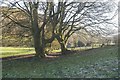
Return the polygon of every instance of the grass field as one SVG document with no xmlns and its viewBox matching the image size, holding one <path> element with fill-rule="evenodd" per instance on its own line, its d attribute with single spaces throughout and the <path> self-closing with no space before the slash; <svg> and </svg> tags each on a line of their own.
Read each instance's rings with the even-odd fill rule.
<svg viewBox="0 0 120 80">
<path fill-rule="evenodd" d="M 13 56 L 22 55 L 30 54 L 34 54 L 35 53 L 34 48 L 23 48 L 19 47 L 21 48 L 17 47 L 19 48 L 13 47 L 0 47 L 0 54 L 1 52 L 0 57 L 1 58 Z"/>
<path fill-rule="evenodd" d="M 48 59 L 49 58 L 42 59 L 38 59 L 34 58 L 26 59 L 13 60 L 5 61 L 2 62 L 3 69 L 2 70 L 2 74 L 3 78 L 70 78 L 68 77 L 73 78 L 113 78 L 118 77 L 118 57 L 117 59 L 118 53 L 118 47 L 114 46 L 110 46 L 108 47 L 100 48 L 89 50 L 78 52 L 76 54 L 72 54 L 66 55 L 56 58 Z"/>
<path fill-rule="evenodd" d="M 14 47 L 0 47 L 0 51 L 1 55 L 0 53 L 0 58 L 3 58 L 13 56 L 24 55 L 31 54 L 35 54 L 34 48 L 28 48 L 16 47 L 18 48 Z M 70 50 L 83 50 L 93 48 L 91 47 L 83 47 L 79 48 L 67 48 Z M 56 52 L 60 52 L 60 50 L 53 50 L 52 53 Z"/>
</svg>

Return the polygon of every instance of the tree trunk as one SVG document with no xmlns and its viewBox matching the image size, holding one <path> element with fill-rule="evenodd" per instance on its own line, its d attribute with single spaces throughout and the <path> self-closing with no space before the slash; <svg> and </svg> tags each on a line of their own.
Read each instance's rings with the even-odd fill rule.
<svg viewBox="0 0 120 80">
<path fill-rule="evenodd" d="M 64 43 L 60 43 L 61 48 L 61 52 L 62 54 L 66 54 L 67 48 L 66 48 Z"/>
<path fill-rule="evenodd" d="M 62 54 L 66 54 L 67 48 L 65 47 L 65 43 L 63 39 L 59 37 L 61 36 L 57 35 L 56 38 L 58 41 L 61 47 L 61 52 Z"/>
<path fill-rule="evenodd" d="M 34 40 L 34 46 L 36 54 L 36 57 L 41 57 L 41 58 L 45 57 L 44 50 L 40 44 L 40 35 L 39 31 L 36 31 L 33 36 Z"/>
<path fill-rule="evenodd" d="M 44 47 L 42 47 L 41 38 L 42 38 L 40 34 L 41 33 L 38 25 L 38 13 L 37 8 L 38 10 L 38 4 L 33 4 L 31 10 L 32 11 L 31 14 L 32 12 L 31 20 L 33 31 L 33 32 L 34 46 L 36 54 L 36 57 L 41 57 L 41 58 L 45 57 L 44 51 Z"/>
</svg>

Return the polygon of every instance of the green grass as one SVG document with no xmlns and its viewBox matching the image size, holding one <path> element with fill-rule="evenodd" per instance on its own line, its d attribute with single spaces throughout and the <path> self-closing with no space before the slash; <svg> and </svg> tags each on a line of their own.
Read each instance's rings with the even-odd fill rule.
<svg viewBox="0 0 120 80">
<path fill-rule="evenodd" d="M 13 56 L 24 55 L 31 54 L 35 54 L 35 52 L 34 48 L 30 47 L 32 48 L 28 48 L 16 47 L 0 47 L 0 51 L 1 55 L 0 53 L 0 58 L 3 58 Z M 83 47 L 79 48 L 67 48 L 70 50 L 84 50 L 92 48 L 93 47 Z M 52 53 L 59 52 L 62 50 L 58 49 L 60 50 L 54 50 L 49 53 Z"/>
<path fill-rule="evenodd" d="M 118 48 L 115 46 L 111 47 L 111 46 L 109 47 L 101 48 L 90 50 L 80 52 L 77 54 L 71 54 L 63 56 L 58 58 L 52 59 L 35 59 L 37 58 L 27 59 L 14 60 L 8 61 L 3 61 L 3 65 L 2 74 L 3 78 L 38 78 L 66 78 L 64 77 L 70 78 L 68 77 L 77 78 L 111 78 L 118 77 L 118 72 L 117 74 L 118 66 L 118 62 L 117 58 L 118 54 Z"/>
<path fill-rule="evenodd" d="M 0 47 L 0 54 L 1 52 L 0 57 L 1 58 L 13 56 L 22 55 L 31 54 L 35 53 L 34 48 L 23 48 L 17 47 L 19 48 L 13 47 Z"/>
</svg>

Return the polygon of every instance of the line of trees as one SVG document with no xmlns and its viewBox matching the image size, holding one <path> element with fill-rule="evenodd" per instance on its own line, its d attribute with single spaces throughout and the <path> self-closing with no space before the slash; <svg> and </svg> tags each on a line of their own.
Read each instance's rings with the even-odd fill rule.
<svg viewBox="0 0 120 80">
<path fill-rule="evenodd" d="M 31 36 L 33 37 L 35 51 L 37 57 L 45 57 L 45 49 L 48 44 L 51 44 L 56 38 L 59 43 L 61 47 L 61 53 L 64 54 L 65 54 L 67 50 L 66 46 L 65 46 L 70 36 L 74 34 L 75 32 L 80 30 L 83 29 L 90 33 L 91 34 L 103 34 L 107 33 L 108 30 L 104 29 L 106 28 L 101 27 L 101 25 L 106 24 L 114 24 L 109 22 L 111 20 L 115 17 L 116 14 L 110 17 L 104 14 L 112 13 L 115 7 L 113 3 L 111 2 L 69 2 L 67 0 L 63 1 L 56 3 L 51 1 L 52 2 L 36 2 L 34 1 L 26 2 L 23 0 L 18 1 L 10 2 L 5 3 L 3 0 L 2 4 L 6 4 L 8 8 L 4 11 L 2 13 L 3 20 L 1 21 L 2 23 L 5 22 L 6 18 L 8 20 L 2 27 L 4 26 L 5 27 L 10 25 L 11 23 L 17 25 L 16 27 L 21 27 L 23 28 L 25 32 L 29 31 Z M 18 10 L 13 10 L 13 9 L 17 9 Z"/>
</svg>

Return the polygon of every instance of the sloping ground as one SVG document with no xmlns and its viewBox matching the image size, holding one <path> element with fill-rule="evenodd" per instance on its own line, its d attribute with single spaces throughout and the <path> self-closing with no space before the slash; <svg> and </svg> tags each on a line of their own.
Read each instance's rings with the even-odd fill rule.
<svg viewBox="0 0 120 80">
<path fill-rule="evenodd" d="M 118 53 L 118 48 L 115 46 L 110 46 L 108 47 L 102 48 L 90 50 L 80 52 L 76 52 L 75 54 L 64 55 L 63 57 L 59 57 L 54 59 L 35 59 L 37 58 L 21 59 L 17 60 L 3 61 L 3 68 L 2 70 L 3 74 L 3 78 L 70 78 L 68 77 L 73 78 L 117 78 L 118 76 L 118 57 L 117 59 Z"/>
</svg>

